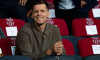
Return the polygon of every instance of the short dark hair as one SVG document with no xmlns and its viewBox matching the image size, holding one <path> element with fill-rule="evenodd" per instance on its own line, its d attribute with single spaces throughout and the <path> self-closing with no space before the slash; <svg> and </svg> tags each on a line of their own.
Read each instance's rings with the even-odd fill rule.
<svg viewBox="0 0 100 60">
<path fill-rule="evenodd" d="M 49 10 L 49 6 L 47 2 L 44 0 L 34 0 L 32 3 L 32 10 L 34 6 L 40 4 L 45 4 L 47 9 L 48 10 Z"/>
</svg>

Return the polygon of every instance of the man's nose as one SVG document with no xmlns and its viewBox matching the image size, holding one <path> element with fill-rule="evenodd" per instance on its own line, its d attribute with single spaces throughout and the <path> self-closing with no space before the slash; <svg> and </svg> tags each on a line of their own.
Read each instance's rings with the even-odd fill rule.
<svg viewBox="0 0 100 60">
<path fill-rule="evenodd" d="M 38 12 L 38 15 L 41 15 L 41 12 Z"/>
</svg>

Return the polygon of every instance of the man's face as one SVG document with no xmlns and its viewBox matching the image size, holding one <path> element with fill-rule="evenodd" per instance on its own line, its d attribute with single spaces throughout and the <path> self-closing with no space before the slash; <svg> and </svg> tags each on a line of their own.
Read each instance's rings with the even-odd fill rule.
<svg viewBox="0 0 100 60">
<path fill-rule="evenodd" d="M 42 24 L 46 23 L 46 21 L 49 16 L 49 11 L 47 9 L 45 4 L 37 4 L 39 5 L 35 5 L 33 8 L 32 18 L 34 18 L 35 22 L 38 24 Z"/>
</svg>

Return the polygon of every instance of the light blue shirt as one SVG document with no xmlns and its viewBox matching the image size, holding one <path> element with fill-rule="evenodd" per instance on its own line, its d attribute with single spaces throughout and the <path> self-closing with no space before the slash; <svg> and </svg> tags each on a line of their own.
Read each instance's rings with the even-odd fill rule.
<svg viewBox="0 0 100 60">
<path fill-rule="evenodd" d="M 67 10 L 75 8 L 75 5 L 73 5 L 73 1 L 71 0 L 61 0 L 58 4 L 58 8 L 60 9 Z"/>
</svg>

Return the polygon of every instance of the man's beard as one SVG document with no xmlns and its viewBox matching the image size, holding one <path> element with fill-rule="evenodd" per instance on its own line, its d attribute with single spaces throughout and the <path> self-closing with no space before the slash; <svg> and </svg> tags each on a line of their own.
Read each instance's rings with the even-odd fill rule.
<svg viewBox="0 0 100 60">
<path fill-rule="evenodd" d="M 37 23 L 38 26 L 40 26 L 44 24 L 45 23 Z"/>
</svg>

